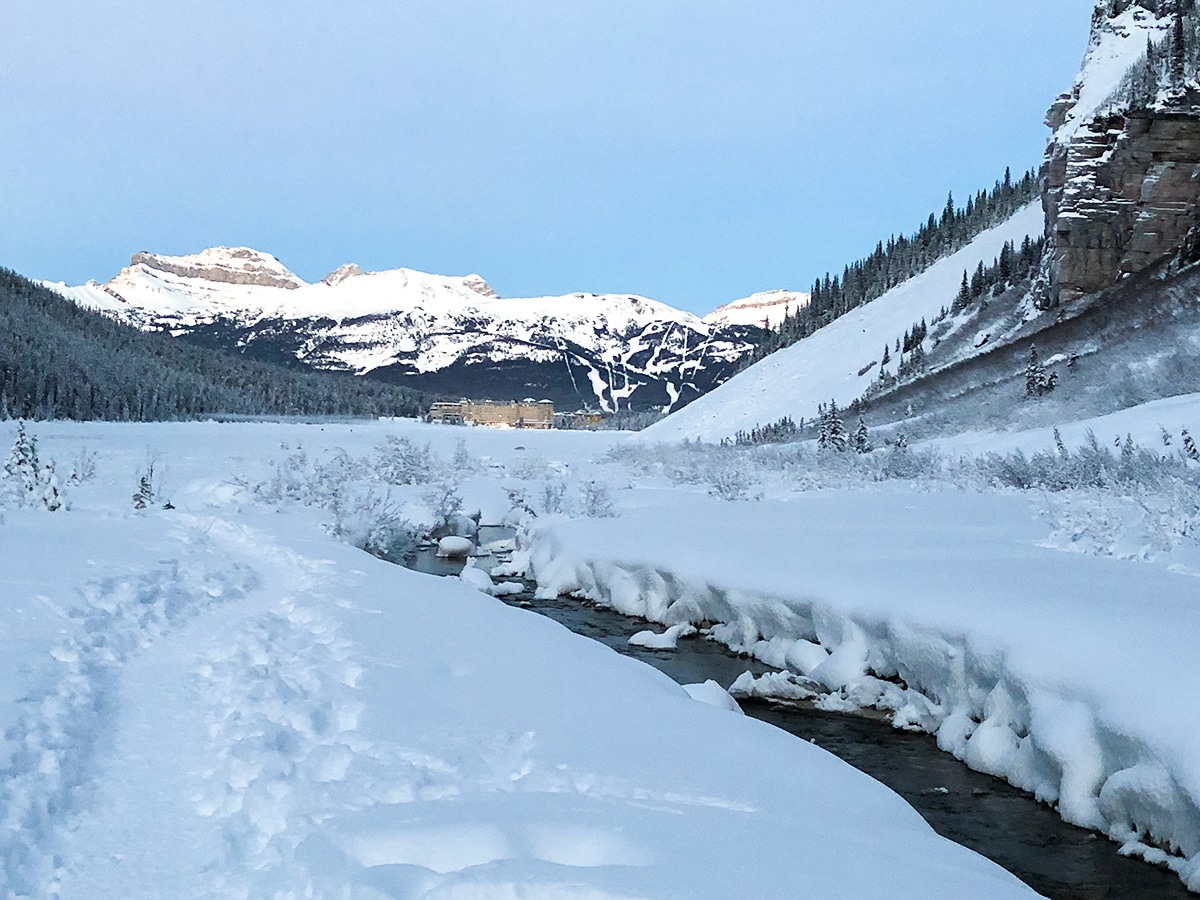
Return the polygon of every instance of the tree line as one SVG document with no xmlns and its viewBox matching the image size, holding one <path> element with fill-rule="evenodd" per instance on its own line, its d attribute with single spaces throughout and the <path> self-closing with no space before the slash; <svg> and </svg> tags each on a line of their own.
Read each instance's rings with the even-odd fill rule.
<svg viewBox="0 0 1200 900">
<path fill-rule="evenodd" d="M 880 241 L 871 254 L 844 267 L 840 276 L 827 274 L 815 282 L 807 305 L 788 312 L 778 327 L 770 331 L 743 363 L 747 366 L 810 335 L 851 310 L 879 297 L 891 289 L 925 271 L 938 261 L 963 248 L 982 232 L 1001 223 L 1040 196 L 1040 181 L 1032 169 L 1015 181 L 1007 169 L 1002 181 L 997 181 L 991 190 L 979 192 L 958 208 L 951 194 L 940 216 L 934 213 L 912 236 L 890 237 L 886 243 Z"/>
<path fill-rule="evenodd" d="M 10 270 L 0 268 L 0 418 L 147 421 L 182 419 L 221 414 L 286 415 L 417 416 L 429 405 L 424 396 L 411 390 L 338 373 L 309 373 L 292 371 L 181 342 L 165 334 L 143 332 L 82 308 L 55 292 Z"/>
</svg>

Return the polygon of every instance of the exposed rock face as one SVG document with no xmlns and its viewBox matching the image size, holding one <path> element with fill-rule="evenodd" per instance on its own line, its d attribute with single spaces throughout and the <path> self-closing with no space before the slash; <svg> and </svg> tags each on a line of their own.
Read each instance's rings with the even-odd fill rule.
<svg viewBox="0 0 1200 900">
<path fill-rule="evenodd" d="M 341 266 L 321 279 L 322 283 L 330 286 L 334 286 L 343 282 L 349 278 L 364 275 L 363 271 L 357 264 L 349 263 Z"/>
<path fill-rule="evenodd" d="M 483 277 L 477 274 L 471 274 L 464 277 L 463 282 L 467 288 L 485 297 L 492 298 L 497 298 L 498 296 L 494 290 L 486 281 Z"/>
<path fill-rule="evenodd" d="M 1048 302 L 1069 301 L 1105 288 L 1182 250 L 1197 222 L 1196 210 L 1200 200 L 1200 93 L 1189 77 L 1169 74 L 1170 58 L 1176 53 L 1174 5 L 1157 0 L 1103 0 L 1097 5 L 1088 54 L 1074 90 L 1059 97 L 1050 109 L 1045 123 L 1054 130 L 1042 169 L 1050 282 Z M 1130 86 L 1133 67 L 1147 67 L 1147 46 L 1161 59 L 1162 72 L 1154 76 L 1160 88 L 1137 100 Z"/>
<path fill-rule="evenodd" d="M 304 282 L 288 270 L 271 255 L 247 248 L 231 248 L 221 247 L 210 249 L 196 255 L 181 257 L 160 256 L 144 251 L 134 254 L 131 260 L 130 269 L 140 266 L 185 278 L 202 279 L 216 283 L 295 289 L 303 286 Z"/>
<path fill-rule="evenodd" d="M 1109 286 L 1125 275 L 1135 273 L 1180 250 L 1196 220 L 1197 206 L 1200 202 L 1200 107 L 1187 106 L 1178 109 L 1131 112 L 1118 116 L 1098 118 L 1049 156 L 1044 171 L 1046 188 L 1043 199 L 1053 254 L 1052 263 L 1059 298 L 1067 301 Z"/>
</svg>

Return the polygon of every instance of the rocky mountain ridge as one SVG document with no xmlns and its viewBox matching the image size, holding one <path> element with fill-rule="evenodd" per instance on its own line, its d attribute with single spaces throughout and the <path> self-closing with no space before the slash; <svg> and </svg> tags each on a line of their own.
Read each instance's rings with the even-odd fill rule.
<svg viewBox="0 0 1200 900">
<path fill-rule="evenodd" d="M 49 285 L 79 304 L 145 330 L 166 331 L 188 340 L 287 365 L 355 373 L 433 393 L 495 399 L 547 398 L 564 407 L 587 406 L 604 410 L 678 408 L 726 380 L 763 333 L 757 325 L 778 304 L 800 304 L 805 296 L 779 291 L 757 298 L 758 307 L 730 305 L 728 313 L 707 321 L 642 296 L 575 294 L 560 297 L 501 299 L 481 276 L 449 277 L 402 269 L 371 273 L 353 264 L 344 265 L 314 284 L 307 284 L 270 254 L 244 248 L 211 248 L 194 255 L 173 257 L 141 252 L 112 280 L 75 287 Z"/>
</svg>

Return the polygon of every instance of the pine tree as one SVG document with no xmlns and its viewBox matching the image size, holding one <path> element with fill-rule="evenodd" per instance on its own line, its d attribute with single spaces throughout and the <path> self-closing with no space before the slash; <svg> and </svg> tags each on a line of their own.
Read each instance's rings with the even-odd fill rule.
<svg viewBox="0 0 1200 900">
<path fill-rule="evenodd" d="M 843 452 L 847 449 L 848 437 L 835 400 L 831 401 L 830 405 L 826 411 L 823 421 L 822 435 L 825 440 L 818 439 L 818 443 L 821 448 Z"/>
<path fill-rule="evenodd" d="M 853 434 L 852 444 L 853 448 L 857 453 L 864 454 L 871 452 L 873 448 L 869 439 L 869 433 L 864 419 L 860 416 L 857 421 L 857 425 Z"/>
<path fill-rule="evenodd" d="M 24 421 L 19 421 L 17 433 L 9 458 L 4 467 L 5 474 L 14 482 L 19 504 L 24 505 L 35 502 L 38 492 L 41 467 L 38 459 L 36 438 L 28 434 Z"/>
<path fill-rule="evenodd" d="M 47 511 L 56 511 L 62 508 L 64 502 L 53 464 L 48 462 L 42 469 L 40 475 L 38 492 L 41 503 Z"/>
<path fill-rule="evenodd" d="M 1036 346 L 1032 346 L 1028 362 L 1025 370 L 1026 392 L 1026 397 L 1040 397 L 1055 389 L 1058 377 L 1057 373 L 1050 373 L 1040 361 Z"/>
<path fill-rule="evenodd" d="M 1185 455 L 1192 460 L 1200 462 L 1200 452 L 1193 438 L 1185 427 L 1181 433 L 1184 451 Z"/>
</svg>

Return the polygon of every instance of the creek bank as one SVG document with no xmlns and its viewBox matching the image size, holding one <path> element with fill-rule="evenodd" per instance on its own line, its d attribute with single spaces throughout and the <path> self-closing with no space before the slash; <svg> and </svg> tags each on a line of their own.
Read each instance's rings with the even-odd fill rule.
<svg viewBox="0 0 1200 900">
<path fill-rule="evenodd" d="M 940 749 L 932 735 L 895 729 L 886 715 L 875 709 L 850 714 L 821 710 L 812 699 L 789 702 L 743 699 L 740 706 L 748 714 L 823 748 L 896 791 L 925 818 L 938 833 L 995 861 L 1051 900 L 1182 900 L 1192 897 L 1172 872 L 1120 855 L 1115 846 L 1092 832 L 1065 823 L 1054 810 L 999 779 L 973 770 Z M 779 671 L 751 656 L 736 653 L 714 640 L 698 637 L 681 638 L 675 650 L 660 650 L 630 644 L 628 639 L 647 627 L 647 620 L 575 598 L 538 596 L 532 583 L 523 592 L 498 599 L 553 619 L 578 634 L 597 640 L 618 652 L 654 666 L 681 684 L 698 684 L 710 678 L 727 689 L 748 672 L 755 677 L 769 676 Z M 408 560 L 409 567 L 431 574 L 457 577 L 464 562 L 438 559 L 428 549 Z M 505 535 L 495 530 L 480 540 L 481 547 Z M 482 568 L 503 558 L 477 560 Z"/>
</svg>

